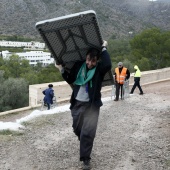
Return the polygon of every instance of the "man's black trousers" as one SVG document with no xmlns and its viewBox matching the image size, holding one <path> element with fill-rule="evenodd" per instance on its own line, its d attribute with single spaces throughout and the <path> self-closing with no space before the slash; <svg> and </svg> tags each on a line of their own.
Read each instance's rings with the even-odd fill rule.
<svg viewBox="0 0 170 170">
<path fill-rule="evenodd" d="M 76 103 L 72 109 L 71 108 L 71 112 L 73 119 L 73 124 L 72 126 L 75 134 L 77 135 L 79 140 L 80 140 L 80 161 L 82 161 L 91 159 L 90 155 L 92 150 L 93 144 L 93 143 L 95 136 L 97 127 L 99 112 L 100 108 L 93 107 L 93 109 L 90 105 L 89 102 L 84 102 L 76 101 Z"/>
<path fill-rule="evenodd" d="M 140 77 L 135 77 L 134 80 L 134 84 L 132 88 L 130 93 L 133 93 L 136 87 L 138 87 L 141 94 L 143 94 L 143 91 L 140 85 Z"/>
<path fill-rule="evenodd" d="M 123 98 L 123 84 L 120 84 L 116 82 L 115 86 L 116 84 L 116 100 L 119 100 L 119 95 L 121 90 L 121 98 Z"/>
</svg>

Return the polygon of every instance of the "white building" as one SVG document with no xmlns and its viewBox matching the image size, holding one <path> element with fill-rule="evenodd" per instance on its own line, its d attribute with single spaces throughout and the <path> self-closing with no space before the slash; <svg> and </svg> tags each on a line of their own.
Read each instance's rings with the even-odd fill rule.
<svg viewBox="0 0 170 170">
<path fill-rule="evenodd" d="M 15 54 L 22 58 L 23 59 L 29 60 L 29 64 L 34 66 L 38 64 L 36 63 L 42 63 L 43 66 L 46 66 L 52 63 L 54 63 L 54 59 L 52 58 L 51 57 L 51 53 L 48 52 L 38 51 L 23 52 L 17 53 L 11 53 L 8 51 L 2 51 L 2 55 L 3 59 L 8 58 L 13 54 Z"/>
<path fill-rule="evenodd" d="M 35 42 L 34 41 L 30 42 L 22 42 L 12 41 L 8 41 L 2 40 L 4 41 L 0 41 L 0 46 L 5 47 L 22 47 L 26 48 L 39 49 L 44 49 L 45 47 L 45 43 Z"/>
<path fill-rule="evenodd" d="M 1 55 L 3 59 L 6 58 L 10 57 L 12 54 L 12 53 L 6 50 L 4 51 L 3 52 L 2 50 Z"/>
</svg>

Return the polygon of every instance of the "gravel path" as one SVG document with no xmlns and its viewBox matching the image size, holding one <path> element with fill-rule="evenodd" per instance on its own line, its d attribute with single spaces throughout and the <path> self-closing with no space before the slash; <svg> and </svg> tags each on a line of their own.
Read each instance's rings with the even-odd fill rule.
<svg viewBox="0 0 170 170">
<path fill-rule="evenodd" d="M 114 102 L 113 100 L 105 102 L 101 109 L 97 131 L 92 154 L 92 170 L 170 170 L 170 82 L 164 82 L 143 87 L 145 94 L 142 96 L 137 94 L 138 90 L 136 88 L 136 93 L 123 101 Z M 29 122 L 25 123 L 26 128 L 23 134 L 4 135 L 0 135 L 0 170 L 76 170 L 81 169 L 81 164 L 79 161 L 79 142 L 71 130 L 72 120 L 70 112 L 60 113 L 61 114 L 48 115 L 37 118 Z M 105 96 L 110 95 L 110 93 L 106 93 Z M 7 120 L 10 118 L 7 115 Z M 2 121 L 5 121 L 4 116 Z"/>
</svg>

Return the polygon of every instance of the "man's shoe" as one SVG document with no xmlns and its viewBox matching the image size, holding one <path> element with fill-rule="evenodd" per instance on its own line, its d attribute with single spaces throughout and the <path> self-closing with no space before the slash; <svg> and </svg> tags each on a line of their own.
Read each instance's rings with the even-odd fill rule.
<svg viewBox="0 0 170 170">
<path fill-rule="evenodd" d="M 118 101 L 118 99 L 114 99 L 114 101 Z"/>
<path fill-rule="evenodd" d="M 145 93 L 139 93 L 139 95 L 143 95 Z"/>
<path fill-rule="evenodd" d="M 90 170 L 91 168 L 90 164 L 90 160 L 84 160 L 83 163 L 83 170 Z"/>
</svg>

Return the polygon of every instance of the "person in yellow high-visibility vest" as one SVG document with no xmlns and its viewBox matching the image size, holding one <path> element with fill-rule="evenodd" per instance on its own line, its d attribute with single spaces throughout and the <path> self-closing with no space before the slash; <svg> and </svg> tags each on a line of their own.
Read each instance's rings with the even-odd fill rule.
<svg viewBox="0 0 170 170">
<path fill-rule="evenodd" d="M 118 101 L 119 99 L 120 87 L 121 89 L 121 99 L 123 99 L 123 87 L 124 81 L 129 79 L 130 75 L 130 74 L 129 70 L 125 67 L 124 67 L 122 62 L 119 62 L 118 65 L 119 66 L 115 68 L 115 72 L 114 74 L 115 78 L 116 92 L 116 99 L 115 97 L 114 101 Z"/>
<path fill-rule="evenodd" d="M 133 93 L 136 87 L 138 87 L 140 92 L 140 93 L 138 94 L 143 95 L 143 91 L 140 85 L 140 83 L 141 73 L 139 68 L 136 64 L 134 67 L 135 72 L 134 77 L 134 84 L 131 90 L 130 94 L 134 94 Z"/>
</svg>

